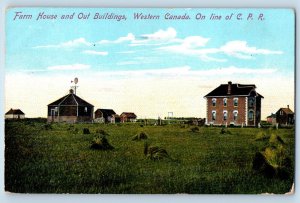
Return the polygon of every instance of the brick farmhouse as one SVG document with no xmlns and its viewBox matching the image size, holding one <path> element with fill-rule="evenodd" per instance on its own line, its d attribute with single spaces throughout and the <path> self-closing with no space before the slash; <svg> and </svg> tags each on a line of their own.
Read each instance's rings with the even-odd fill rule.
<svg viewBox="0 0 300 203">
<path fill-rule="evenodd" d="M 206 100 L 207 110 L 207 114 L 206 125 L 220 125 L 253 126 L 257 126 L 261 119 L 261 99 L 265 97 L 256 92 L 256 86 L 253 84 L 233 84 L 232 82 L 228 82 L 228 84 L 222 84 L 213 90 L 205 96 Z"/>
</svg>

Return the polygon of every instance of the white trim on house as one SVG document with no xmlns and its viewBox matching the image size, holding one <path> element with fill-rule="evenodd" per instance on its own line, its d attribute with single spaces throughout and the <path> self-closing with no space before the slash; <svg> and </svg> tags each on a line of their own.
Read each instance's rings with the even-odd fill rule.
<svg viewBox="0 0 300 203">
<path fill-rule="evenodd" d="M 247 127 L 248 124 L 248 97 L 246 97 L 245 102 L 245 123 Z"/>
</svg>

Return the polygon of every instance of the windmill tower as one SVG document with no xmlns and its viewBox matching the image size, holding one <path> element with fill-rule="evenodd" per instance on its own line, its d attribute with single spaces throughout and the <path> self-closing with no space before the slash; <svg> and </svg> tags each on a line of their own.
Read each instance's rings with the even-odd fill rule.
<svg viewBox="0 0 300 203">
<path fill-rule="evenodd" d="M 72 89 L 74 89 L 74 92 L 76 96 L 76 90 L 78 86 L 77 87 L 78 79 L 79 78 L 75 77 L 74 80 L 71 81 L 71 83 L 74 83 L 74 86 L 71 86 Z"/>
</svg>

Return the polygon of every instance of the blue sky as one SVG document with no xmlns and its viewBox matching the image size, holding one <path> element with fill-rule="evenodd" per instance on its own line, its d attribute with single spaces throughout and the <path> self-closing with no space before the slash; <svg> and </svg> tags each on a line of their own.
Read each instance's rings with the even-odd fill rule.
<svg viewBox="0 0 300 203">
<path fill-rule="evenodd" d="M 134 78 L 150 78 L 161 84 L 165 84 L 164 80 L 177 80 L 179 76 L 183 80 L 196 81 L 195 85 L 206 86 L 205 80 L 211 77 L 215 80 L 214 85 L 210 83 L 205 91 L 229 80 L 240 83 L 247 82 L 256 83 L 263 78 L 269 79 L 278 77 L 286 88 L 294 90 L 293 83 L 284 84 L 294 79 L 294 14 L 292 10 L 274 9 L 136 9 L 112 9 L 94 8 L 90 9 L 76 8 L 61 9 L 53 8 L 16 8 L 8 10 L 6 18 L 6 75 L 23 74 L 20 78 L 30 75 L 30 80 L 37 81 L 42 77 L 65 77 L 68 82 L 76 75 L 87 82 L 83 85 L 88 85 L 88 78 L 100 74 L 101 79 L 108 78 L 112 80 L 134 80 Z M 126 16 L 126 21 L 92 19 L 96 13 L 102 14 L 109 13 Z M 133 20 L 134 13 L 160 15 L 160 20 Z M 191 20 L 167 20 L 163 18 L 167 12 L 173 15 L 189 15 Z M 58 15 L 58 20 L 35 20 L 41 11 L 45 14 Z M 32 19 L 13 19 L 18 11 L 27 15 L 32 14 Z M 59 17 L 64 14 L 73 14 L 75 11 L 74 19 L 63 20 Z M 163 114 L 160 106 L 154 115 L 141 110 L 142 114 L 146 116 Z M 223 16 L 221 20 L 208 20 L 212 13 Z M 90 14 L 89 19 L 76 19 L 79 13 Z M 264 114 L 269 114 L 271 110 L 284 105 L 283 101 L 275 107 L 269 105 L 269 110 Z M 196 13 L 207 16 L 205 20 L 195 20 Z M 7 107 L 17 103 L 11 101 L 13 97 L 7 96 Z M 253 14 L 253 20 L 245 20 L 249 13 Z M 256 20 L 261 13 L 265 16 L 263 21 Z M 225 16 L 233 14 L 232 20 L 224 20 Z M 145 94 L 152 94 L 153 90 L 149 87 Z M 242 14 L 242 20 L 237 20 L 237 14 Z M 190 113 L 196 116 L 203 116 L 203 113 Z M 42 115 L 43 113 L 33 112 L 32 115 Z M 289 94 L 291 98 L 289 103 L 293 102 L 293 95 Z M 53 98 L 60 97 L 59 92 Z M 18 88 L 15 86 L 6 88 Z M 116 108 L 122 108 L 116 104 Z M 89 96 L 82 91 L 83 95 Z"/>
</svg>

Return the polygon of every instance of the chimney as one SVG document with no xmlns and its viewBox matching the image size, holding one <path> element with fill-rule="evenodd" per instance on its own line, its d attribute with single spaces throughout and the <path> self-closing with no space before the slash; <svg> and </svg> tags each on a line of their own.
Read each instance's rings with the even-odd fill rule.
<svg viewBox="0 0 300 203">
<path fill-rule="evenodd" d="M 74 93 L 73 89 L 70 89 L 69 92 L 70 94 L 74 94 Z"/>
<path fill-rule="evenodd" d="M 287 105 L 288 110 L 289 109 L 289 105 Z"/>
<path fill-rule="evenodd" d="M 228 89 L 227 94 L 231 94 L 231 90 L 232 82 L 230 80 L 228 83 Z"/>
</svg>

